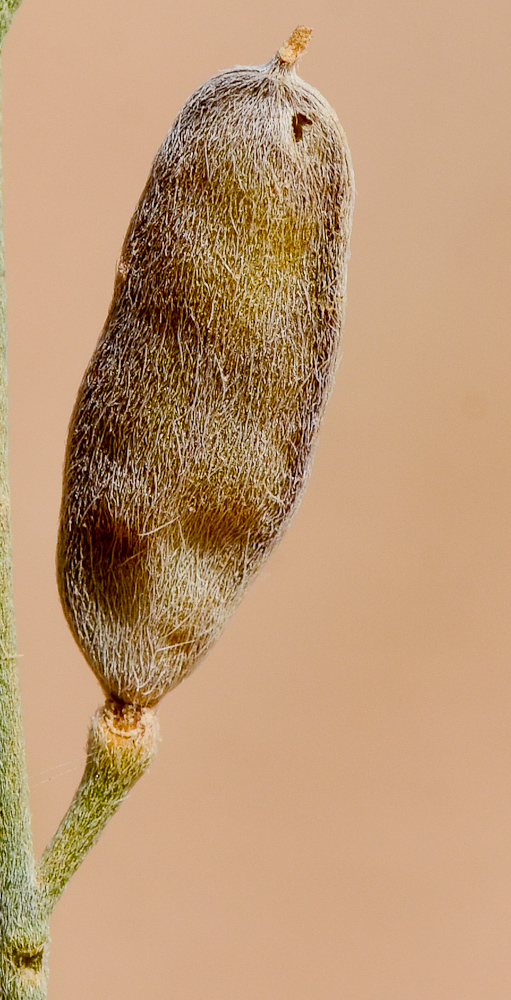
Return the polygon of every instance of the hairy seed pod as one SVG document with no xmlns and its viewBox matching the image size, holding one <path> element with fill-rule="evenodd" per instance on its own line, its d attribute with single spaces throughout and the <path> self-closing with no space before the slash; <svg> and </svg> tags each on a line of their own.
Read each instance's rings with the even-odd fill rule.
<svg viewBox="0 0 511 1000">
<path fill-rule="evenodd" d="M 261 67 L 237 67 L 209 79 L 187 100 L 158 153 L 125 238 L 105 327 L 80 387 L 69 430 L 57 557 L 60 596 L 72 633 L 108 695 L 122 701 L 150 706 L 189 673 L 218 637 L 254 575 L 290 521 L 303 490 L 321 415 L 332 383 L 342 329 L 354 186 L 349 150 L 337 116 L 319 92 L 297 77 L 295 64 L 311 32 L 300 27 L 270 61 Z"/>
</svg>

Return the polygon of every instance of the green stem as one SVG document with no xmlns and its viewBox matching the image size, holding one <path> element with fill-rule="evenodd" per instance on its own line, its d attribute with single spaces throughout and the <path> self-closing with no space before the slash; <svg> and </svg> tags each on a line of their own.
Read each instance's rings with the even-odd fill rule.
<svg viewBox="0 0 511 1000">
<path fill-rule="evenodd" d="M 108 702 L 92 720 L 87 751 L 87 761 L 82 781 L 64 819 L 41 859 L 37 872 L 37 880 L 40 885 L 42 914 L 48 919 L 67 883 L 99 836 L 107 823 L 127 795 L 130 789 L 146 770 L 156 753 L 158 737 L 158 720 L 154 710 Z"/>
<path fill-rule="evenodd" d="M 3 42 L 15 14 L 22 1 L 23 0 L 1 0 L 0 7 L 0 47 Z"/>
<path fill-rule="evenodd" d="M 18 675 L 13 596 L 9 482 L 8 477 L 8 418 L 6 297 L 2 199 L 1 191 L 2 173 L 0 155 L 0 915 L 0 976 L 2 1000 L 38 1000 L 45 996 L 45 952 L 48 935 L 47 928 L 42 925 L 37 904 L 30 822 L 30 817 Z M 0 9 L 0 26 L 5 25 L 6 11 L 13 13 L 16 5 L 4 3 Z"/>
<path fill-rule="evenodd" d="M 85 772 L 82 781 L 66 815 L 36 870 L 32 845 L 29 802 L 20 698 L 13 596 L 9 482 L 8 477 L 8 418 L 6 292 L 2 200 L 1 129 L 1 68 L 0 64 L 0 1000 L 45 1000 L 47 992 L 49 917 L 67 882 L 97 839 L 110 818 L 154 757 L 158 735 L 157 719 L 154 710 L 108 703 L 92 721 Z M 0 0 L 0 48 L 13 16 L 21 0 Z"/>
</svg>

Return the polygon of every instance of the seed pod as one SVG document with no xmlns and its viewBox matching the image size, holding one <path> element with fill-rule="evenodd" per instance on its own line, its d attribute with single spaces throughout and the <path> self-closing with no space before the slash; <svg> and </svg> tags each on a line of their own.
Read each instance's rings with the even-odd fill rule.
<svg viewBox="0 0 511 1000">
<path fill-rule="evenodd" d="M 72 633 L 108 695 L 123 701 L 151 705 L 189 673 L 218 637 L 248 585 L 290 521 L 303 491 L 321 415 L 332 383 L 342 327 L 354 187 L 349 150 L 337 116 L 319 92 L 297 77 L 295 64 L 311 32 L 300 27 L 270 61 L 261 67 L 237 67 L 211 78 L 187 100 L 158 153 L 124 242 L 106 325 L 80 387 L 69 430 L 57 558 L 60 596 Z"/>
</svg>

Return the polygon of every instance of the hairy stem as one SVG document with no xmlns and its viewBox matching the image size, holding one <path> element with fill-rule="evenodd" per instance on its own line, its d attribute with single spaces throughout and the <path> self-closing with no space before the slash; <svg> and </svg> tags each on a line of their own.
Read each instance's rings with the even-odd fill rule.
<svg viewBox="0 0 511 1000">
<path fill-rule="evenodd" d="M 66 816 L 46 851 L 36 872 L 31 835 L 29 803 L 18 674 L 13 595 L 8 446 L 7 344 L 5 263 L 4 254 L 1 147 L 1 75 L 0 71 L 0 1000 L 46 1000 L 47 990 L 49 916 L 66 884 L 134 783 L 147 768 L 156 751 L 158 725 L 154 710 L 108 704 L 92 720 L 84 776 Z M 22 0 L 0 0 L 0 49 L 15 12 Z"/>
<path fill-rule="evenodd" d="M 8 423 L 6 295 L 1 185 L 2 176 L 0 156 L 0 915 L 0 976 L 2 1000 L 36 1000 L 45 996 L 45 947 L 48 935 L 38 910 L 35 884 L 26 770 L 18 675 L 13 597 L 9 483 L 8 478 Z M 7 12 L 14 12 L 15 4 L 3 4 L 0 10 L 0 29 L 4 26 Z"/>
<path fill-rule="evenodd" d="M 148 767 L 156 753 L 159 727 L 155 710 L 107 702 L 92 720 L 87 751 L 87 761 L 82 781 L 64 819 L 41 859 L 37 872 L 42 913 L 48 917 L 69 880 L 100 835 L 105 826 L 135 783 Z"/>
<path fill-rule="evenodd" d="M 13 19 L 15 13 L 23 0 L 1 0 L 0 7 L 0 46 L 1 46 Z"/>
</svg>

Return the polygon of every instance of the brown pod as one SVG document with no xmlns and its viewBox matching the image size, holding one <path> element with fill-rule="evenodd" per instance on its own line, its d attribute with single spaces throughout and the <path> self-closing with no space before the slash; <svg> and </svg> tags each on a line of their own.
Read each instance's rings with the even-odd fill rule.
<svg viewBox="0 0 511 1000">
<path fill-rule="evenodd" d="M 268 63 L 259 67 L 237 67 L 209 79 L 186 102 L 159 151 L 125 238 L 106 324 L 81 385 L 69 428 L 57 558 L 60 596 L 72 633 L 108 695 L 123 701 L 150 706 L 188 674 L 216 640 L 253 577 L 288 524 L 302 494 L 323 409 L 332 384 L 342 329 L 354 188 L 349 149 L 335 113 L 319 92 L 298 78 L 294 64 L 311 34 L 300 27 Z"/>
</svg>

